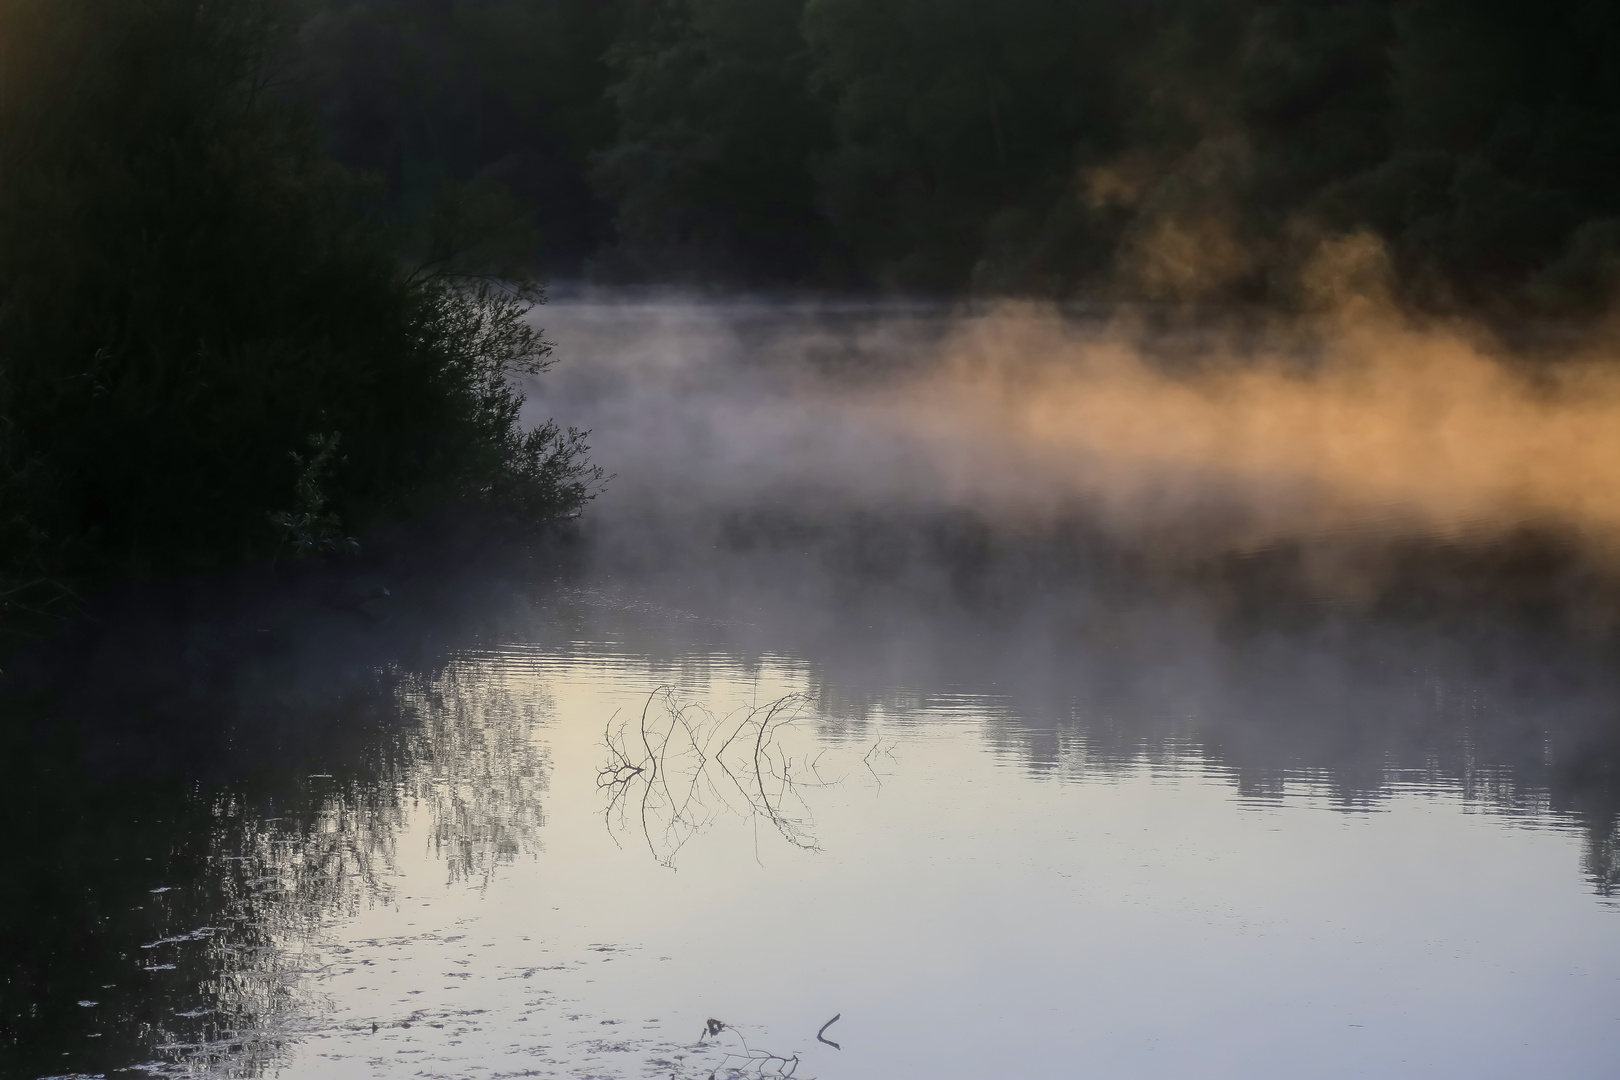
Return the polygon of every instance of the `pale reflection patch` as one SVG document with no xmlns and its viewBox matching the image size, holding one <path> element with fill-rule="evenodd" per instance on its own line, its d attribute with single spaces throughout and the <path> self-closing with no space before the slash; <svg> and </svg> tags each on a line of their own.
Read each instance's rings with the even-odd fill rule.
<svg viewBox="0 0 1620 1080">
<path fill-rule="evenodd" d="M 1437 1070 L 1582 1074 L 1616 1023 L 1601 987 L 1620 967 L 1620 926 L 1580 885 L 1578 837 L 1558 828 L 1507 829 L 1454 782 L 1396 780 L 1381 805 L 1349 813 L 1305 776 L 1281 799 L 1246 797 L 1231 774 L 1174 745 L 1133 761 L 1089 751 L 1078 729 L 1052 769 L 1032 772 L 1021 752 L 997 748 L 998 702 L 966 695 L 866 710 L 852 729 L 848 719 L 803 712 L 792 757 L 819 749 L 859 764 L 874 743 L 887 748 L 879 770 L 850 770 L 798 793 L 816 844 L 754 812 L 713 813 L 686 835 L 673 870 L 647 845 L 616 843 L 598 777 L 611 745 L 609 717 L 635 715 L 655 696 L 735 721 L 794 694 L 818 701 L 815 673 L 785 658 L 744 664 L 702 653 L 664 664 L 591 646 L 576 654 L 522 649 L 469 656 L 407 695 L 421 719 L 407 743 L 440 749 L 410 760 L 381 816 L 346 827 L 377 860 L 339 913 L 326 906 L 321 934 L 288 923 L 270 932 L 279 954 L 307 957 L 281 1063 L 297 1076 L 410 1075 L 705 1076 L 718 1067 L 755 1068 L 706 1032 L 712 1018 L 807 1077 L 1071 1076 L 1079 1059 L 1089 1075 L 1297 1076 L 1302 1061 L 1313 1075 L 1433 1076 Z M 839 1050 L 815 1038 L 836 1013 Z"/>
</svg>

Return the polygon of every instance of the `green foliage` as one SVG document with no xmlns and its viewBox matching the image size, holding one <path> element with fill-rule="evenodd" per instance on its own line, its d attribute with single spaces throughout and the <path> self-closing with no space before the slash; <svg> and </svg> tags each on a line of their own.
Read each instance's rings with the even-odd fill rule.
<svg viewBox="0 0 1620 1080">
<path fill-rule="evenodd" d="M 389 211 L 404 218 L 423 215 L 438 201 L 445 182 L 498 185 L 508 190 L 531 219 L 537 239 L 523 254 L 530 263 L 569 274 L 608 235 L 611 213 L 594 195 L 586 179 L 587 157 L 613 137 L 615 115 L 605 90 L 612 76 L 603 58 L 619 32 L 626 0 L 311 0 L 309 16 L 297 33 L 298 93 L 318 109 L 329 147 L 344 161 L 383 177 Z"/>
<path fill-rule="evenodd" d="M 1130 118 L 1132 145 L 1151 161 L 1125 236 L 1169 222 L 1217 218 L 1246 257 L 1232 272 L 1205 282 L 1218 295 L 1284 300 L 1289 262 L 1325 232 L 1369 230 L 1388 240 L 1407 300 L 1434 307 L 1504 307 L 1509 310 L 1605 303 L 1601 275 L 1564 264 L 1592 261 L 1592 234 L 1583 224 L 1614 217 L 1617 193 L 1607 179 L 1620 164 L 1620 103 L 1610 58 L 1620 46 L 1620 23 L 1610 5 L 1574 0 L 1532 4 L 1519 0 L 1340 0 L 1324 4 L 1308 0 L 1178 0 L 1131 75 L 1140 92 Z"/>
<path fill-rule="evenodd" d="M 1070 192 L 1066 181 L 1079 166 L 1119 147 L 1119 111 L 1113 99 L 1119 47 L 1133 40 L 1138 28 L 1127 6 L 1098 0 L 1007 0 L 993 5 L 975 0 L 808 0 L 802 25 L 818 61 L 815 78 L 833 109 L 839 144 L 816 164 L 828 211 L 874 277 L 908 287 L 959 289 L 968 283 L 980 259 L 996 254 L 989 241 L 1015 242 L 1050 219 L 1050 205 Z M 984 268 L 1003 276 L 1013 267 Z"/>
<path fill-rule="evenodd" d="M 326 552 L 358 553 L 359 543 L 356 538 L 343 535 L 341 519 L 329 510 L 327 497 L 320 487 L 321 480 L 331 470 L 340 438 L 339 433 L 328 435 L 312 435 L 309 439 L 311 454 L 308 459 L 294 451 L 288 455 L 301 469 L 293 491 L 298 509 L 270 515 L 271 522 L 279 528 L 297 555 Z"/>
<path fill-rule="evenodd" d="M 1620 7 L 1602 0 L 684 0 L 309 0 L 314 12 L 299 35 L 310 88 L 339 153 L 388 177 L 390 207 L 427 206 L 444 178 L 501 182 L 537 222 L 547 265 L 623 279 L 691 278 L 1064 295 L 1106 289 L 1131 296 L 1288 302 L 1293 274 L 1322 235 L 1370 229 L 1388 241 L 1406 299 L 1433 307 L 1577 310 L 1606 304 L 1614 288 L 1599 224 L 1620 215 Z"/>
<path fill-rule="evenodd" d="M 434 279 L 419 288 L 413 328 L 416 349 L 436 360 L 438 389 L 449 406 L 442 435 L 434 442 L 418 439 L 413 446 L 427 457 L 412 464 L 436 480 L 431 484 L 420 481 L 398 498 L 424 509 L 449 500 L 468 502 L 524 520 L 575 515 L 594 495 L 604 477 L 601 469 L 585 463 L 585 433 L 550 422 L 526 430 L 519 419 L 524 399 L 514 380 L 543 373 L 553 362 L 553 347 L 527 319 L 541 295 L 533 286 L 461 279 Z"/>
<path fill-rule="evenodd" d="M 698 271 L 743 278 L 765 273 L 792 278 L 814 272 L 832 237 L 816 205 L 817 191 L 809 170 L 811 158 L 831 146 L 831 127 L 809 92 L 810 54 L 798 31 L 802 0 L 679 0 L 642 5 L 608 58 L 617 79 L 607 91 L 618 117 L 617 138 L 595 156 L 594 179 L 617 202 L 620 248 L 597 262 L 622 277 Z"/>
<path fill-rule="evenodd" d="M 374 189 L 322 155 L 316 130 L 270 79 L 273 58 L 294 27 L 275 0 L 140 0 L 0 0 L 0 405 L 0 490 L 7 499 L 0 529 L 0 569 L 11 579 L 210 567 L 272 551 L 290 537 L 295 550 L 342 549 L 349 533 L 447 501 L 492 502 L 509 491 L 531 513 L 571 513 L 588 497 L 591 479 L 578 438 L 520 431 L 512 379 L 543 368 L 549 349 L 523 319 L 537 295 L 503 292 L 442 273 L 409 273 L 375 210 Z"/>
</svg>

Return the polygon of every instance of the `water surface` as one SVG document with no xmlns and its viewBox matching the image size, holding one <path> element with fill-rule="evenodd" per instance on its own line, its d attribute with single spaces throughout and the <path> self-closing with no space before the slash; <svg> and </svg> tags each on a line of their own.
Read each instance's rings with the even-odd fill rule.
<svg viewBox="0 0 1620 1080">
<path fill-rule="evenodd" d="M 1497 1077 L 1606 1075 L 1620 1039 L 1614 653 L 1606 638 L 1478 605 L 1413 619 L 1320 600 L 1167 586 L 1068 524 L 1007 535 L 941 500 L 897 508 L 816 441 L 760 419 L 789 414 L 776 375 L 745 391 L 668 357 L 743 348 L 758 331 L 734 313 L 575 304 L 552 313 L 561 345 L 664 358 L 663 410 L 647 409 L 648 383 L 584 360 L 544 404 L 596 425 L 598 450 L 622 475 L 575 541 L 523 559 L 325 584 L 308 595 L 218 598 L 106 621 L 5 707 L 28 726 L 8 804 L 6 1075 L 801 1077 Z M 728 437 L 697 476 L 675 450 L 714 435 L 717 399 L 750 406 L 732 422 L 772 428 L 750 456 Z M 807 492 L 864 492 L 804 514 Z"/>
</svg>

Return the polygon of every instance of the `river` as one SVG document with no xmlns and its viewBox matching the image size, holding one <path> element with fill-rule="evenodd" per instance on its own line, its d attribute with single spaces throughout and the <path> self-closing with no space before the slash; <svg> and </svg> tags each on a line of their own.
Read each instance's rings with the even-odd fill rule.
<svg viewBox="0 0 1620 1080">
<path fill-rule="evenodd" d="M 1377 605 L 1308 573 L 1271 585 L 1281 544 L 1230 550 L 1251 515 L 1188 499 L 1192 480 L 1107 489 L 1056 485 L 1049 453 L 998 445 L 992 432 L 909 412 L 891 377 L 922 365 L 947 331 L 935 309 L 575 295 L 542 311 L 563 362 L 538 382 L 532 408 L 592 428 L 596 458 L 617 475 L 569 535 L 506 557 L 313 578 L 283 592 L 199 588 L 120 608 L 37 661 L 50 677 L 5 701 L 26 723 L 6 801 L 7 1076 L 570 1077 L 1032 1078 L 1589 1077 L 1608 1073 L 1620 1042 L 1620 734 L 1612 637 L 1587 616 L 1564 622 L 1540 608 L 1440 599 Z M 1162 520 L 1194 521 L 1211 550 L 1192 572 L 1147 539 Z"/>
</svg>

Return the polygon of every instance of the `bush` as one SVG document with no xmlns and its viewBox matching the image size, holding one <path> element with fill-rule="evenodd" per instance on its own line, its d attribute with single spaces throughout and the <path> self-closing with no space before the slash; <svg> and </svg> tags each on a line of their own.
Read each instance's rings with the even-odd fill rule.
<svg viewBox="0 0 1620 1080">
<path fill-rule="evenodd" d="M 412 273 L 393 234 L 382 225 L 368 183 L 323 156 L 315 128 L 275 85 L 273 60 L 289 23 L 279 0 L 0 0 L 0 498 L 0 574 L 14 585 L 37 578 L 205 569 L 281 550 L 327 550 L 349 546 L 349 533 L 449 502 L 508 508 L 534 519 L 577 512 L 601 474 L 585 463 L 581 433 L 521 429 L 515 377 L 544 369 L 551 349 L 525 319 L 538 294 L 437 272 Z"/>
</svg>

